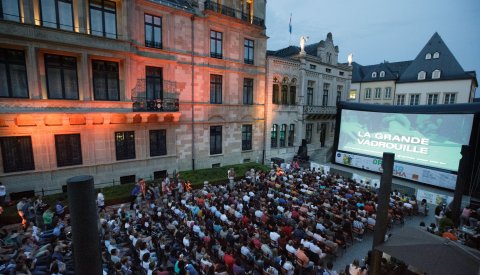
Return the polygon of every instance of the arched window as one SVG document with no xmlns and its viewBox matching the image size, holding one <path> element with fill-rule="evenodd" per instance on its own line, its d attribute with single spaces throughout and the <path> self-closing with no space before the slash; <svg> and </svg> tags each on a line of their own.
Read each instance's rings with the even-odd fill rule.
<svg viewBox="0 0 480 275">
<path fill-rule="evenodd" d="M 441 75 L 441 71 L 437 69 L 438 70 L 434 70 L 432 73 L 432 79 L 439 79 Z"/>
<path fill-rule="evenodd" d="M 431 60 L 432 56 L 430 53 L 427 53 L 425 57 L 425 59 L 429 60 L 430 58 Z"/>
<path fill-rule="evenodd" d="M 433 58 L 436 59 L 438 59 L 440 54 L 438 53 L 440 52 L 436 52 L 433 54 Z"/>
<path fill-rule="evenodd" d="M 418 80 L 424 80 L 426 77 L 426 72 L 424 71 L 420 71 L 418 74 Z"/>
<path fill-rule="evenodd" d="M 377 73 L 375 72 L 372 73 L 372 78 L 376 78 L 377 77 Z"/>
<path fill-rule="evenodd" d="M 379 77 L 385 77 L 385 72 L 383 71 L 381 71 L 379 75 Z"/>
</svg>

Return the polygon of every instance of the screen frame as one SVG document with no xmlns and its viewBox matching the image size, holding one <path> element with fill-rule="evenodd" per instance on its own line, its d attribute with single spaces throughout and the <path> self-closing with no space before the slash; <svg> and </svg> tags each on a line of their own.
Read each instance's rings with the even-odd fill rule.
<svg viewBox="0 0 480 275">
<path fill-rule="evenodd" d="M 473 161 L 469 165 L 465 171 L 471 171 L 468 175 L 469 179 L 465 180 L 468 183 L 475 173 L 472 172 L 472 167 L 477 167 L 480 160 L 480 107 L 480 103 L 450 104 L 426 105 L 418 105 L 414 106 L 406 105 L 388 105 L 370 104 L 347 102 L 343 101 L 337 103 L 337 111 L 335 129 L 335 135 L 332 154 L 330 161 L 335 164 L 377 174 L 381 173 L 352 166 L 345 165 L 336 161 L 335 157 L 337 152 L 349 153 L 371 157 L 378 158 L 378 157 L 341 150 L 338 149 L 339 142 L 341 118 L 343 109 L 355 111 L 360 111 L 380 113 L 397 113 L 420 114 L 473 114 L 473 119 L 472 128 L 470 134 L 469 145 L 474 151 L 472 155 Z M 458 175 L 458 172 L 431 167 L 418 164 L 395 160 L 395 162 L 402 163 L 428 169 L 445 172 Z M 439 186 L 417 181 L 397 177 L 393 177 L 422 185 L 427 185 L 442 189 L 449 190 Z"/>
</svg>

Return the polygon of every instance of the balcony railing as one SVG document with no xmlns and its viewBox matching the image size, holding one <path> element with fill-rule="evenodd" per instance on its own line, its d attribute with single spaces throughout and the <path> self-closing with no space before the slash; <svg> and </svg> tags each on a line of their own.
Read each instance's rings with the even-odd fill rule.
<svg viewBox="0 0 480 275">
<path fill-rule="evenodd" d="M 306 114 L 336 114 L 337 108 L 334 106 L 319 106 L 307 105 L 303 107 L 305 115 Z"/>
<path fill-rule="evenodd" d="M 250 16 L 249 14 L 242 11 L 237 10 L 230 7 L 213 2 L 209 0 L 208 0 L 206 1 L 205 2 L 205 9 L 219 13 L 228 16 L 235 18 L 240 19 L 251 24 L 262 27 L 265 27 L 265 20 L 254 16 Z"/>
<path fill-rule="evenodd" d="M 179 112 L 179 98 L 150 99 L 146 99 L 145 97 L 132 97 L 133 105 L 132 103 L 132 108 L 134 112 Z"/>
</svg>

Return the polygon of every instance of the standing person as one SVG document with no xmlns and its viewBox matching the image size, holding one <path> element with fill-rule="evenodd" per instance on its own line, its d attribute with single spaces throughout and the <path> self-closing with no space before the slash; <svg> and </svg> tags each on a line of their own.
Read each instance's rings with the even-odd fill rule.
<svg viewBox="0 0 480 275">
<path fill-rule="evenodd" d="M 139 183 L 136 183 L 133 188 L 131 192 L 131 199 L 130 210 L 131 210 L 135 209 L 133 207 L 135 203 L 137 197 L 140 192 L 140 187 Z"/>
<path fill-rule="evenodd" d="M 6 195 L 7 191 L 6 187 L 1 181 L 0 183 L 0 206 L 4 206 L 5 202 Z"/>
<path fill-rule="evenodd" d="M 140 178 L 138 182 L 138 183 L 140 187 L 140 191 L 144 199 L 146 196 L 146 184 L 143 178 Z"/>
<path fill-rule="evenodd" d="M 101 189 L 97 196 L 97 203 L 98 211 L 100 212 L 105 209 L 105 199 L 103 193 L 103 189 Z"/>
<path fill-rule="evenodd" d="M 471 207 L 471 205 L 467 205 L 463 210 L 460 217 L 460 226 L 467 225 L 469 225 L 469 219 L 473 211 Z"/>
<path fill-rule="evenodd" d="M 329 261 L 326 266 L 327 268 L 322 275 L 338 275 L 338 273 L 334 270 L 333 269 L 333 263 L 330 261 Z"/>
<path fill-rule="evenodd" d="M 24 212 L 25 207 L 27 203 L 26 198 L 22 198 L 17 204 L 17 208 L 18 214 L 22 220 L 22 225 L 25 226 L 26 226 L 26 212 Z"/>
<path fill-rule="evenodd" d="M 227 173 L 227 175 L 229 182 L 229 190 L 232 191 L 233 191 L 234 185 L 235 173 L 234 168 L 230 168 Z"/>
</svg>

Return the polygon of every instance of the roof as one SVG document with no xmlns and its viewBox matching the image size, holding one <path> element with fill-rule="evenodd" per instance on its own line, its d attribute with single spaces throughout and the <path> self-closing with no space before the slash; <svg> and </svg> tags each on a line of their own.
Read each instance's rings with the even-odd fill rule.
<svg viewBox="0 0 480 275">
<path fill-rule="evenodd" d="M 400 62 L 384 62 L 379 64 L 363 66 L 357 63 L 353 62 L 352 82 L 368 82 L 381 81 L 398 80 L 400 76 L 411 63 L 413 61 L 402 61 Z M 385 75 L 382 77 L 380 77 L 380 72 L 384 71 Z M 377 77 L 372 77 L 372 73 L 376 72 Z"/>
<path fill-rule="evenodd" d="M 418 74 L 421 70 L 426 72 L 426 80 L 432 80 L 432 72 L 437 69 L 441 71 L 440 78 L 437 80 L 444 80 L 468 78 L 473 78 L 465 72 L 452 53 L 437 32 L 435 32 L 428 42 L 401 76 L 398 82 L 410 82 L 425 81 L 423 80 L 418 80 Z M 427 59 L 425 58 L 427 54 L 432 54 L 432 59 Z M 438 52 L 439 54 L 439 58 L 433 58 L 433 55 Z"/>
<path fill-rule="evenodd" d="M 290 57 L 299 54 L 301 49 L 297 46 L 289 46 L 276 51 L 267 51 L 267 55 L 279 57 Z M 306 44 L 304 49 L 307 55 L 316 56 L 317 56 L 317 49 L 319 45 L 321 42 L 311 44 L 307 45 Z"/>
</svg>

